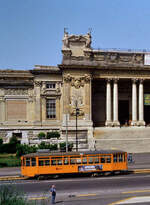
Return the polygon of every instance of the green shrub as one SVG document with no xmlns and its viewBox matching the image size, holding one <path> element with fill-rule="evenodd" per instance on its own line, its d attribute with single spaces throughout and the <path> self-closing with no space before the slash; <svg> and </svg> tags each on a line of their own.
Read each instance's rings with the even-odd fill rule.
<svg viewBox="0 0 150 205">
<path fill-rule="evenodd" d="M 66 150 L 66 142 L 62 142 L 64 143 L 60 143 L 60 151 L 61 151 L 65 152 Z M 68 151 L 72 151 L 73 145 L 73 143 L 68 143 Z"/>
<path fill-rule="evenodd" d="M 47 134 L 46 138 L 49 139 L 54 138 L 58 138 L 56 139 L 60 138 L 60 133 L 57 131 L 53 131 L 51 132 L 47 132 Z"/>
<path fill-rule="evenodd" d="M 40 132 L 38 135 L 38 138 L 41 139 L 45 139 L 46 135 L 44 132 Z"/>
<path fill-rule="evenodd" d="M 19 144 L 20 143 L 17 138 L 16 136 L 12 136 L 9 141 L 9 144 Z"/>
<path fill-rule="evenodd" d="M 30 153 L 35 153 L 37 151 L 38 147 L 34 146 L 36 145 L 31 146 L 24 144 L 18 144 L 16 148 L 17 152 L 16 150 L 16 155 L 17 157 Z"/>
<path fill-rule="evenodd" d="M 38 149 L 49 149 L 50 151 L 57 150 L 57 144 L 45 144 L 45 142 L 41 142 L 41 143 L 38 147 Z"/>
<path fill-rule="evenodd" d="M 1 137 L 0 139 L 0 145 L 4 144 L 3 143 L 3 139 Z"/>
</svg>

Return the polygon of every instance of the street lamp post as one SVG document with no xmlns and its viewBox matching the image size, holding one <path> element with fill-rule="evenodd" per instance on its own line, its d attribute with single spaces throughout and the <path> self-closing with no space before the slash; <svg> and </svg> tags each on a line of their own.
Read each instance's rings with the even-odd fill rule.
<svg viewBox="0 0 150 205">
<path fill-rule="evenodd" d="M 77 131 L 78 133 L 77 125 L 77 121 L 79 113 L 80 109 L 79 111 L 78 105 L 76 100 L 76 108 L 75 106 L 76 114 L 76 151 L 78 151 L 78 134 Z"/>
</svg>

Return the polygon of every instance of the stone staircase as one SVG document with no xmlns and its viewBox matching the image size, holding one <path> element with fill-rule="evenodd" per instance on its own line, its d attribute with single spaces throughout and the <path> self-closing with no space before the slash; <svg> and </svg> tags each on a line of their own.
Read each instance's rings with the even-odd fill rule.
<svg viewBox="0 0 150 205">
<path fill-rule="evenodd" d="M 130 127 L 112 128 L 100 127 L 94 129 L 95 148 L 96 150 L 105 149 L 120 149 L 128 152 L 135 153 L 146 152 L 150 152 L 150 127 Z"/>
</svg>

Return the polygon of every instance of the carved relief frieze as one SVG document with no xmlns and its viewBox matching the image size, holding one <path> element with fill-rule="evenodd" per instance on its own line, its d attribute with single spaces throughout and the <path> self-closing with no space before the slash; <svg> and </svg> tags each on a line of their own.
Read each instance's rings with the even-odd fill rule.
<svg viewBox="0 0 150 205">
<path fill-rule="evenodd" d="M 4 92 L 5 95 L 28 95 L 28 89 L 21 89 L 13 88 L 15 89 L 11 88 L 9 89 L 5 89 Z"/>
<path fill-rule="evenodd" d="M 97 61 L 105 61 L 105 54 L 103 53 L 94 53 L 94 59 Z"/>
<path fill-rule="evenodd" d="M 83 116 L 84 115 L 83 102 L 83 96 L 76 95 L 72 95 L 70 98 L 70 114 L 74 116 L 76 115 L 76 107 L 80 108 L 79 109 L 79 116 Z"/>
<path fill-rule="evenodd" d="M 106 57 L 106 61 L 110 63 L 117 63 L 118 61 L 118 54 L 116 53 L 107 53 Z"/>
<path fill-rule="evenodd" d="M 91 79 L 91 75 L 85 74 L 84 76 L 80 77 L 74 77 L 69 74 L 68 74 L 64 76 L 64 81 L 68 83 L 71 83 L 71 86 L 76 88 L 77 89 L 81 88 L 79 87 L 84 87 L 85 82 L 86 83 L 89 83 Z"/>
<path fill-rule="evenodd" d="M 128 55 L 124 54 L 125 55 L 121 54 L 120 53 L 119 58 L 120 62 L 127 63 L 131 62 L 132 60 L 132 55 Z"/>
<path fill-rule="evenodd" d="M 135 63 L 140 64 L 141 63 L 142 65 L 143 61 L 143 54 L 135 54 L 134 59 Z"/>
</svg>

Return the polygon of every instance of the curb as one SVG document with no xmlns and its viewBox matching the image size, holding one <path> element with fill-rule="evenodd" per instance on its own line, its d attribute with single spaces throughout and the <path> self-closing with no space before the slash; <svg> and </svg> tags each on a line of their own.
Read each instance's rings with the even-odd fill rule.
<svg viewBox="0 0 150 205">
<path fill-rule="evenodd" d="M 27 177 L 13 176 L 2 176 L 4 177 L 0 177 L 0 181 L 6 181 L 9 180 L 7 181 L 14 180 L 24 180 L 29 178 Z"/>
</svg>

